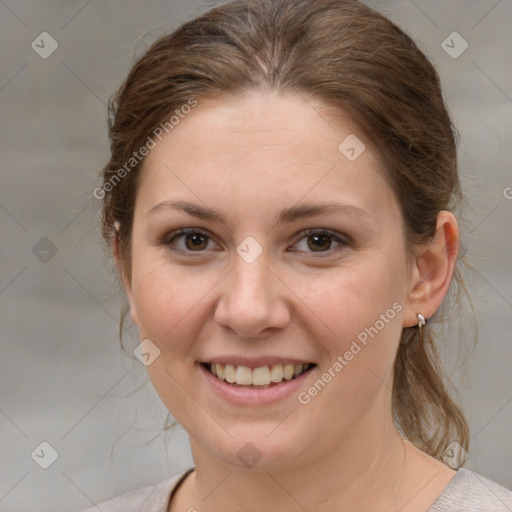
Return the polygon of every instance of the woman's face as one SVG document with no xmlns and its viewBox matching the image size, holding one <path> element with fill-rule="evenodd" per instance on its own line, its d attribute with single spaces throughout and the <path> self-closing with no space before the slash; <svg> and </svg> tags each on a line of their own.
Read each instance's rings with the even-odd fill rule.
<svg viewBox="0 0 512 512">
<path fill-rule="evenodd" d="M 237 99 L 230 97 L 200 102 L 146 157 L 134 213 L 131 283 L 126 283 L 132 317 L 145 341 L 150 379 L 167 408 L 189 434 L 194 454 L 240 466 L 259 458 L 257 467 L 280 468 L 329 453 L 345 439 L 389 427 L 391 420 L 391 391 L 394 359 L 406 313 L 409 277 L 401 213 L 375 150 L 353 122 L 329 119 L 319 103 L 299 96 L 252 92 Z M 262 388 L 223 384 L 200 363 L 234 363 L 238 379 L 284 379 L 278 364 L 315 363 L 314 367 L 298 378 Z M 226 367 L 225 378 L 233 370 Z"/>
</svg>

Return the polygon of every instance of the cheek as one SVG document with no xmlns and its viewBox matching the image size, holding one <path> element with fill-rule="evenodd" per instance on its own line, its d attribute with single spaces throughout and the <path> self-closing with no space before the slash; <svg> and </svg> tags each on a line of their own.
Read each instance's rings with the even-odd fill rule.
<svg viewBox="0 0 512 512">
<path fill-rule="evenodd" d="M 205 297 L 216 281 L 211 276 L 191 271 L 187 273 L 172 266 L 168 262 L 159 261 L 154 257 L 134 259 L 133 288 L 133 298 L 139 323 L 140 339 L 150 339 L 160 350 L 158 358 L 146 368 L 154 388 L 167 408 L 182 425 L 188 426 L 188 414 L 183 412 L 190 408 L 190 395 L 185 384 L 190 382 L 192 368 L 191 364 L 195 358 L 191 355 L 194 342 L 200 335 L 201 323 L 198 318 L 207 314 L 205 310 Z"/>
<path fill-rule="evenodd" d="M 337 361 L 337 366 L 333 370 L 337 377 L 331 390 L 337 389 L 337 401 L 344 403 L 353 403 L 353 397 L 357 395 L 360 399 L 359 405 L 364 408 L 364 404 L 371 402 L 384 383 L 391 388 L 393 364 L 402 329 L 403 305 L 406 291 L 404 275 L 400 270 L 402 266 L 383 264 L 382 259 L 379 264 L 365 265 L 364 272 L 362 268 L 345 269 L 334 280 L 332 276 L 310 293 L 308 305 L 330 329 L 316 332 L 330 333 L 321 339 L 325 349 L 327 358 L 322 364 L 327 368 L 332 368 Z"/>
<path fill-rule="evenodd" d="M 308 305 L 323 320 L 310 327 L 317 340 L 322 344 L 325 351 L 325 359 L 321 361 L 322 373 L 319 378 L 322 382 L 315 381 L 311 387 L 303 390 L 301 403 L 308 403 L 306 411 L 336 425 L 342 430 L 362 416 L 375 404 L 379 407 L 387 407 L 392 387 L 393 364 L 402 328 L 403 295 L 404 291 L 403 276 L 395 275 L 389 267 L 366 267 L 366 272 L 356 271 L 339 273 L 339 278 L 319 280 L 314 292 L 308 293 Z M 329 327 L 329 331 L 320 326 L 324 323 Z"/>
<path fill-rule="evenodd" d="M 197 315 L 203 300 L 215 283 L 213 277 L 204 272 L 193 271 L 187 272 L 154 257 L 145 257 L 134 258 L 133 289 L 133 299 L 138 318 L 141 337 L 148 338 L 158 345 L 161 350 L 176 352 L 183 351 L 194 337 L 197 323 L 191 320 Z"/>
<path fill-rule="evenodd" d="M 397 303 L 402 304 L 405 298 L 405 286 L 403 277 L 386 265 L 376 265 L 366 265 L 362 268 L 345 268 L 336 273 L 331 273 L 323 278 L 317 278 L 310 283 L 309 290 L 304 290 L 305 302 L 315 314 L 318 319 L 318 323 L 324 325 L 324 331 L 330 333 L 341 349 L 354 338 L 366 328 L 375 324 L 380 318 L 383 313 L 387 318 L 392 317 L 393 322 L 386 322 L 386 326 L 396 322 L 398 306 L 392 307 Z"/>
</svg>

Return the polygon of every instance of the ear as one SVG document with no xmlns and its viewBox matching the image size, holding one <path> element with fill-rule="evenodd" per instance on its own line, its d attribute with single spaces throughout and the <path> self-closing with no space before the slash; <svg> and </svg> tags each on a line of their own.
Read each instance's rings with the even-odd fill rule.
<svg viewBox="0 0 512 512">
<path fill-rule="evenodd" d="M 121 253 L 121 249 L 117 232 L 116 233 L 113 240 L 113 251 L 116 264 L 119 274 L 121 278 L 130 309 L 130 316 L 134 324 L 138 326 L 138 319 L 136 311 L 133 300 L 132 290 L 131 283 L 127 275 Z"/>
<path fill-rule="evenodd" d="M 459 248 L 459 232 L 457 220 L 452 213 L 444 210 L 437 215 L 436 231 L 431 241 L 418 247 L 411 269 L 409 292 L 404 317 L 404 327 L 416 326 L 418 322 L 417 313 L 421 313 L 426 319 L 431 318 L 441 304 L 449 288 L 452 279 Z"/>
</svg>

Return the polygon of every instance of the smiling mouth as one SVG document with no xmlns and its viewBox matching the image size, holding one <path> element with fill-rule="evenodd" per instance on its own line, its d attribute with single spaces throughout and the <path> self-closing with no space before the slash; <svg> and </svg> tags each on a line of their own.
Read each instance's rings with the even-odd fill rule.
<svg viewBox="0 0 512 512">
<path fill-rule="evenodd" d="M 243 387 L 266 388 L 275 386 L 285 381 L 293 380 L 306 373 L 312 370 L 317 365 L 314 363 L 300 364 L 296 365 L 290 364 L 279 364 L 268 366 L 263 366 L 253 369 L 246 366 L 236 366 L 231 364 L 211 363 L 204 362 L 200 364 L 220 380 L 237 387 Z"/>
</svg>

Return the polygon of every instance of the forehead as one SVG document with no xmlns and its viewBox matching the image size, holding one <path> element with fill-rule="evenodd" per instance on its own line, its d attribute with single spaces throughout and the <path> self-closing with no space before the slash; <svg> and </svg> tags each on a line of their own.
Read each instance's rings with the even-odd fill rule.
<svg viewBox="0 0 512 512">
<path fill-rule="evenodd" d="M 335 199 L 370 208 L 376 216 L 382 211 L 396 206 L 394 197 L 378 154 L 355 123 L 337 110 L 335 119 L 320 101 L 297 94 L 284 95 L 254 91 L 241 96 L 230 96 L 198 101 L 198 105 L 164 136 L 149 153 L 144 162 L 137 198 L 137 206 L 147 210 L 159 202 L 167 200 L 189 198 L 230 208 L 234 213 L 238 208 L 256 208 L 264 203 L 266 208 L 282 207 L 284 203 L 296 203 L 302 199 L 308 202 L 331 200 Z"/>
</svg>

